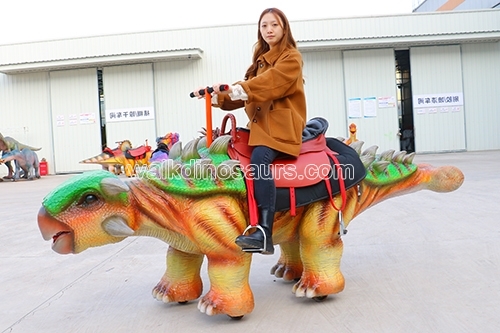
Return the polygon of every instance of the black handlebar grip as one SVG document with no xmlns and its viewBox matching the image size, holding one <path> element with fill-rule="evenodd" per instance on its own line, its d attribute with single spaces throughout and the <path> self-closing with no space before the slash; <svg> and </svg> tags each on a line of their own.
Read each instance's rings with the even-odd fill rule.
<svg viewBox="0 0 500 333">
<path fill-rule="evenodd" d="M 229 89 L 229 86 L 227 85 L 220 85 L 219 88 L 220 91 L 225 91 Z M 202 96 L 205 94 L 205 89 L 202 89 L 197 92 Z M 208 93 L 212 93 L 214 91 L 213 87 L 207 87 Z M 195 97 L 194 92 L 191 92 L 190 95 L 191 98 Z"/>
</svg>

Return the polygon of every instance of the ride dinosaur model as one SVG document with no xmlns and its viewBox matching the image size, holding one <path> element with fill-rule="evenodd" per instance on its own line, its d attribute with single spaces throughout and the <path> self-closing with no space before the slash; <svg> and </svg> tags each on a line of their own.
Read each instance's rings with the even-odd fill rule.
<svg viewBox="0 0 500 333">
<path fill-rule="evenodd" d="M 27 148 L 23 148 L 22 150 L 15 149 L 8 152 L 4 154 L 0 160 L 0 164 L 9 162 L 14 161 L 16 166 L 14 174 L 12 178 L 14 181 L 20 179 L 20 171 L 23 170 L 23 176 L 21 177 L 29 180 L 40 179 L 39 166 L 39 160 L 37 154 L 33 151 Z"/>
<path fill-rule="evenodd" d="M 117 143 L 120 145 L 115 149 L 104 149 L 103 153 L 87 159 L 80 161 L 80 163 L 89 164 L 99 164 L 109 171 L 113 172 L 116 174 L 120 174 L 119 169 L 120 171 L 122 166 L 127 177 L 131 177 L 136 174 L 136 167 L 145 166 L 149 166 L 149 160 L 152 154 L 151 147 L 147 143 L 147 139 L 145 145 L 133 148 L 129 140 L 125 140 Z"/>
<path fill-rule="evenodd" d="M 25 148 L 27 148 L 33 151 L 37 151 L 41 150 L 41 148 L 37 148 L 26 145 L 22 143 L 11 137 L 8 136 L 4 137 L 0 132 L 0 151 L 2 152 L 2 156 L 10 151 L 15 150 L 21 150 Z M 12 179 L 13 177 L 13 173 L 14 171 L 9 161 L 5 163 L 8 169 L 8 175 L 3 178 L 5 179 Z"/>
<path fill-rule="evenodd" d="M 119 242 L 130 236 L 146 236 L 158 238 L 169 244 L 166 256 L 166 271 L 152 292 L 154 298 L 165 303 L 174 302 L 182 303 L 199 299 L 203 288 L 200 273 L 203 260 L 207 258 L 210 289 L 198 302 L 198 310 L 208 315 L 225 314 L 233 318 L 240 318 L 254 309 L 254 298 L 249 283 L 249 274 L 252 255 L 241 250 L 234 241 L 248 225 L 249 207 L 245 182 L 239 162 L 228 158 L 228 144 L 232 139 L 232 135 L 221 135 L 207 149 L 206 138 L 198 138 L 188 143 L 183 149 L 180 141 L 172 147 L 169 159 L 151 166 L 136 177 L 122 180 L 110 173 L 102 170 L 91 171 L 75 176 L 55 189 L 45 197 L 38 215 L 38 225 L 44 240 L 52 240 L 52 249 L 60 254 L 79 253 L 89 248 Z M 424 164 L 417 165 L 412 162 L 414 154 L 390 151 L 377 155 L 375 145 L 361 153 L 362 140 L 354 144 L 352 151 L 362 162 L 364 178 L 344 191 L 345 205 L 341 215 L 335 206 L 341 207 L 342 194 L 277 212 L 275 216 L 273 242 L 281 247 L 281 256 L 270 273 L 286 281 L 297 281 L 292 290 L 297 297 L 305 297 L 321 300 L 344 289 L 344 278 L 340 270 L 340 263 L 343 250 L 342 236 L 352 219 L 370 207 L 386 199 L 425 189 L 437 192 L 449 192 L 458 189 L 464 180 L 463 172 L 452 166 L 434 167 Z M 332 140 L 349 148 L 338 140 Z"/>
</svg>

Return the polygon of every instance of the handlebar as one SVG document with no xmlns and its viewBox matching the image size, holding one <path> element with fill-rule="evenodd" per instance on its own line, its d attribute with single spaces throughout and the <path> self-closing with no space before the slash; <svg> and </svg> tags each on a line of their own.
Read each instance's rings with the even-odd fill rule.
<svg viewBox="0 0 500 333">
<path fill-rule="evenodd" d="M 208 93 L 212 93 L 214 91 L 213 87 L 207 87 L 206 89 L 202 89 L 197 92 L 202 96 L 205 95 L 205 92 L 207 89 Z M 220 91 L 225 91 L 229 89 L 229 87 L 230 86 L 222 84 L 224 85 L 220 85 L 219 88 Z M 191 92 L 190 95 L 191 98 L 195 97 L 194 92 Z"/>
</svg>

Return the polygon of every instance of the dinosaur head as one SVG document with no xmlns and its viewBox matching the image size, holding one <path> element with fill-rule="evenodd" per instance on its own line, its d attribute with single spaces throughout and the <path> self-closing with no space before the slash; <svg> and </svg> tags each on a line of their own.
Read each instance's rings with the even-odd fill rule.
<svg viewBox="0 0 500 333">
<path fill-rule="evenodd" d="M 133 215 L 130 208 L 128 195 L 129 187 L 116 176 L 106 171 L 98 170 L 84 173 L 73 177 L 55 189 L 45 197 L 38 214 L 38 225 L 44 240 L 53 240 L 52 249 L 60 254 L 79 253 L 92 246 L 98 246 L 118 242 L 135 232 L 128 225 L 128 216 Z"/>
<path fill-rule="evenodd" d="M 156 140 L 157 146 L 164 145 L 169 149 L 176 143 L 179 141 L 179 134 L 174 132 L 170 132 L 168 133 L 162 137 L 158 137 Z"/>
<path fill-rule="evenodd" d="M 9 149 L 6 141 L 5 140 L 5 139 L 1 133 L 0 134 L 0 151 L 8 151 Z"/>
<path fill-rule="evenodd" d="M 351 134 L 355 134 L 357 130 L 356 124 L 352 123 L 349 126 L 349 131 Z"/>
</svg>

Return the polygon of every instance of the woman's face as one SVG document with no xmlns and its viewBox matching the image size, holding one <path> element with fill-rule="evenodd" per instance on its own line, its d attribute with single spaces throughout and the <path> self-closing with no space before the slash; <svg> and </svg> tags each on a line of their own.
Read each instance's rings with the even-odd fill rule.
<svg viewBox="0 0 500 333">
<path fill-rule="evenodd" d="M 269 44 L 270 48 L 278 44 L 281 40 L 283 36 L 283 30 L 282 25 L 278 17 L 271 13 L 266 13 L 262 18 L 260 24 L 260 31 L 261 35 L 265 41 Z"/>
</svg>

